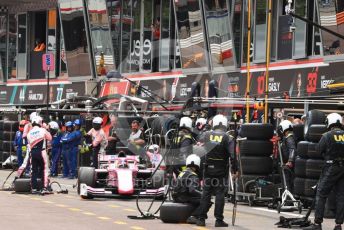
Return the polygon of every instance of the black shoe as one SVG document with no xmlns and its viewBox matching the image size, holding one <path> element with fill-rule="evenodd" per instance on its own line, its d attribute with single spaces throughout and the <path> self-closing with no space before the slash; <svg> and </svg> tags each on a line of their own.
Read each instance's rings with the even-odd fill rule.
<svg viewBox="0 0 344 230">
<path fill-rule="evenodd" d="M 311 224 L 311 225 L 305 228 L 302 229 L 304 230 L 322 230 L 322 228 L 321 224 Z"/>
<path fill-rule="evenodd" d="M 216 220 L 215 225 L 215 227 L 228 227 L 228 224 L 222 220 Z"/>
<path fill-rule="evenodd" d="M 198 219 L 196 223 L 197 226 L 206 226 L 205 221 L 204 219 Z"/>
<path fill-rule="evenodd" d="M 37 189 L 32 189 L 31 192 L 31 194 L 39 194 L 41 192 L 37 191 Z"/>
<path fill-rule="evenodd" d="M 341 225 L 336 225 L 334 228 L 334 230 L 342 230 L 342 229 Z"/>
<path fill-rule="evenodd" d="M 193 216 L 191 216 L 185 221 L 189 224 L 196 224 L 198 220 L 199 219 Z"/>
</svg>

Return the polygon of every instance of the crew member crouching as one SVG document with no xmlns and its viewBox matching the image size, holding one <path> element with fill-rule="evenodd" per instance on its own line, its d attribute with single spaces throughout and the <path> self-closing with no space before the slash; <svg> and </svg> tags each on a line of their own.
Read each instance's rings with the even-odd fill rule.
<svg viewBox="0 0 344 230">
<path fill-rule="evenodd" d="M 202 193 L 201 190 L 199 176 L 199 172 L 201 160 L 196 154 L 191 154 L 193 155 L 188 156 L 186 160 L 186 166 L 187 168 L 182 171 L 178 176 L 176 183 L 173 189 L 173 196 L 172 194 L 173 200 L 177 203 L 189 203 L 193 205 L 195 209 L 191 215 L 187 220 L 187 223 L 192 224 L 196 224 L 200 214 L 200 206 L 199 208 Z"/>
</svg>

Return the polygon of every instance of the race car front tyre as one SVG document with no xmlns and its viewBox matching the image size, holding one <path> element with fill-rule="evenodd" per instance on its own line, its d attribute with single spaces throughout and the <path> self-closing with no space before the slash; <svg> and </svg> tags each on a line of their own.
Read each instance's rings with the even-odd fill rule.
<svg viewBox="0 0 344 230">
<path fill-rule="evenodd" d="M 79 195 L 80 193 L 80 185 L 82 184 L 86 184 L 86 185 L 91 187 L 95 187 L 96 181 L 96 175 L 95 168 L 91 167 L 80 167 L 78 174 L 78 184 L 77 191 Z M 92 197 L 90 196 L 81 196 L 82 198 L 87 199 L 92 199 Z"/>
<path fill-rule="evenodd" d="M 165 223 L 185 223 L 187 219 L 195 209 L 196 208 L 192 205 L 188 203 L 176 203 L 166 202 L 161 206 L 160 213 L 160 219 Z"/>
<path fill-rule="evenodd" d="M 152 184 L 153 188 L 157 189 L 163 187 L 165 184 L 166 174 L 164 170 L 157 170 L 152 177 Z"/>
</svg>

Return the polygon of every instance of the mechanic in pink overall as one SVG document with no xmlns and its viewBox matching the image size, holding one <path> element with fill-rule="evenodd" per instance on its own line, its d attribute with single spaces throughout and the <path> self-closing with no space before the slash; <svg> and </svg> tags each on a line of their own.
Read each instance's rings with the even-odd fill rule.
<svg viewBox="0 0 344 230">
<path fill-rule="evenodd" d="M 18 170 L 17 173 L 17 177 L 21 177 L 26 170 L 27 174 L 29 173 L 30 157 L 30 150 L 27 141 L 27 136 L 29 132 L 32 128 L 32 123 L 35 117 L 39 115 L 35 112 L 32 112 L 30 115 L 30 122 L 27 123 L 24 127 L 23 135 L 22 137 L 23 141 L 22 145 L 24 148 L 22 149 L 26 149 L 25 157 L 23 161 L 22 165 L 20 165 Z"/>
<path fill-rule="evenodd" d="M 107 145 L 108 141 L 107 142 L 107 137 L 104 131 L 101 127 L 103 120 L 101 117 L 97 117 L 93 119 L 92 124 L 93 128 L 86 134 L 92 137 L 92 158 L 93 158 L 92 162 L 92 166 L 97 169 L 98 167 L 98 155 L 101 154 L 105 154 L 105 149 Z"/>
<path fill-rule="evenodd" d="M 49 182 L 48 179 L 49 170 L 48 163 L 48 156 L 46 148 L 47 148 L 47 141 L 52 141 L 52 136 L 46 129 L 42 127 L 43 125 L 42 119 L 40 116 L 36 116 L 33 120 L 32 126 L 33 128 L 29 132 L 27 136 L 28 144 L 30 148 L 31 154 L 32 174 L 31 179 L 32 193 L 37 193 L 38 186 L 37 181 L 37 177 L 41 177 L 43 184 L 43 188 L 42 193 L 48 193 L 47 187 Z"/>
</svg>

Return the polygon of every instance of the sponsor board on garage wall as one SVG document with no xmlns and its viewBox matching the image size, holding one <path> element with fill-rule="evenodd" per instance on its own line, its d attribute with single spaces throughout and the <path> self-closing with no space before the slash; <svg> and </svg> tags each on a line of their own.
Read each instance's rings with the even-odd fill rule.
<svg viewBox="0 0 344 230">
<path fill-rule="evenodd" d="M 3 104 L 45 104 L 47 99 L 46 95 L 47 91 L 46 86 L 38 85 L 30 85 L 26 86 L 25 85 L 21 86 L 0 86 L 0 103 Z M 63 99 L 70 98 L 74 96 L 81 96 L 85 94 L 85 82 L 77 82 L 79 83 L 65 84 L 50 85 L 50 102 L 58 101 Z"/>
<path fill-rule="evenodd" d="M 344 72 L 340 70 L 344 69 L 344 63 L 331 63 L 329 66 L 323 67 L 306 68 L 298 69 L 280 70 L 270 71 L 268 82 L 269 93 L 269 97 L 282 97 L 286 91 L 291 97 L 298 97 L 325 96 L 331 94 L 327 87 L 328 84 L 344 82 Z M 262 98 L 265 96 L 265 72 L 255 72 L 251 74 L 251 78 L 250 93 L 251 97 Z M 237 82 L 239 89 L 235 96 L 242 97 L 245 95 L 246 85 L 246 73 L 243 73 Z M 233 79 L 234 74 L 230 74 L 228 79 Z"/>
</svg>

